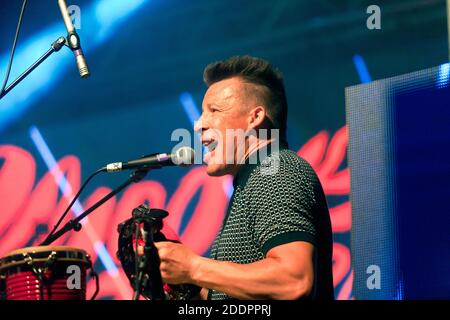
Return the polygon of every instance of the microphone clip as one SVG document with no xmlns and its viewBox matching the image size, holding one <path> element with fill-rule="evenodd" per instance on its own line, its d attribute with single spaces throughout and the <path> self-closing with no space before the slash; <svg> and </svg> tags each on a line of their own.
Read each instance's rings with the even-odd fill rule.
<svg viewBox="0 0 450 320">
<path fill-rule="evenodd" d="M 80 49 L 80 39 L 76 31 L 74 30 L 68 33 L 66 41 L 66 45 L 72 50 L 76 50 Z"/>
</svg>

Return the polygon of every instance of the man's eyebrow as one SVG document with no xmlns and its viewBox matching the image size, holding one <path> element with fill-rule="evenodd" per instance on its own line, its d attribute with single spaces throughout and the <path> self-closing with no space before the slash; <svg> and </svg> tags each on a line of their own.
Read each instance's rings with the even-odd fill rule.
<svg viewBox="0 0 450 320">
<path fill-rule="evenodd" d="M 222 109 L 222 106 L 218 105 L 220 104 L 214 103 L 210 103 L 206 104 L 207 109 L 208 108 L 211 108 L 212 106 L 219 107 L 217 108 Z M 202 113 L 204 110 L 204 108 L 202 104 Z"/>
</svg>

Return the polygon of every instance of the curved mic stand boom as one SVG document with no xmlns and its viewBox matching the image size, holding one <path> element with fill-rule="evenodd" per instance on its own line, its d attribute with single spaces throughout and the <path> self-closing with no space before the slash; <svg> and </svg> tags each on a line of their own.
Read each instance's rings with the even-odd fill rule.
<svg viewBox="0 0 450 320">
<path fill-rule="evenodd" d="M 61 36 L 56 40 L 52 43 L 51 48 L 44 54 L 34 63 L 19 76 L 9 85 L 2 91 L 0 91 L 0 99 L 2 99 L 8 93 L 16 86 L 27 76 L 43 62 L 50 56 L 55 52 L 59 51 L 64 45 L 67 45 L 67 42 L 65 38 Z"/>
<path fill-rule="evenodd" d="M 147 169 L 143 169 L 134 171 L 125 182 L 120 185 L 109 193 L 80 215 L 74 219 L 69 221 L 59 230 L 53 234 L 52 234 L 41 243 L 40 246 L 44 246 L 49 245 L 71 230 L 80 231 L 82 227 L 80 221 L 99 207 L 104 203 L 130 185 L 130 184 L 138 182 L 144 178 L 150 170 L 148 167 Z"/>
<path fill-rule="evenodd" d="M 68 29 L 68 34 L 66 38 L 61 36 L 51 44 L 51 48 L 21 74 L 8 86 L 6 86 L 12 66 L 15 50 L 21 27 L 24 13 L 27 2 L 27 0 L 23 0 L 23 2 L 14 39 L 11 53 L 4 82 L 0 89 L 0 100 L 5 96 L 35 69 L 51 55 L 60 50 L 65 45 L 73 51 L 76 57 L 81 77 L 84 78 L 88 76 L 89 72 L 83 57 L 78 36 L 74 29 L 67 11 L 67 7 L 64 0 L 60 0 L 58 1 L 66 26 Z M 83 68 L 80 68 L 80 64 L 84 63 Z"/>
</svg>

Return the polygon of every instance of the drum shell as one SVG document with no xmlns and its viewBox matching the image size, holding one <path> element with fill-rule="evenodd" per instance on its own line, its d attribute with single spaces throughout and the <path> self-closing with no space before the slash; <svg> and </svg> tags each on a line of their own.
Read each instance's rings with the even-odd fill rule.
<svg viewBox="0 0 450 320">
<path fill-rule="evenodd" d="M 14 251 L 9 254 L 0 260 L 0 278 L 3 278 L 4 291 L 3 295 L 6 300 L 86 300 L 86 275 L 87 269 L 92 268 L 89 256 L 83 250 L 67 247 L 31 247 Z M 79 271 L 80 278 L 74 282 L 72 277 L 74 268 L 70 266 L 77 266 Z M 36 270 L 41 270 L 42 281 L 39 279 Z"/>
</svg>

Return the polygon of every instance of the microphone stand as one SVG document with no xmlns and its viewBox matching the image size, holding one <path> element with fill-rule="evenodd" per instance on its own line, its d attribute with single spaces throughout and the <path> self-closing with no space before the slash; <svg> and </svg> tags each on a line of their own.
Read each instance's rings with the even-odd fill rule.
<svg viewBox="0 0 450 320">
<path fill-rule="evenodd" d="M 61 36 L 51 44 L 51 48 L 44 54 L 34 63 L 19 76 L 8 86 L 2 91 L 0 91 L 0 99 L 1 99 L 8 93 L 27 76 L 36 68 L 50 56 L 55 52 L 59 51 L 66 43 L 66 39 L 65 38 Z"/>
<path fill-rule="evenodd" d="M 91 207 L 85 211 L 80 215 L 74 219 L 69 221 L 59 230 L 43 241 L 39 246 L 44 246 L 49 245 L 61 237 L 68 232 L 72 230 L 77 232 L 81 230 L 82 226 L 80 221 L 91 213 L 99 207 L 104 203 L 130 185 L 130 184 L 138 182 L 144 178 L 150 169 L 143 169 L 134 171 L 126 181 L 113 190 L 108 194 L 97 202 Z"/>
</svg>

